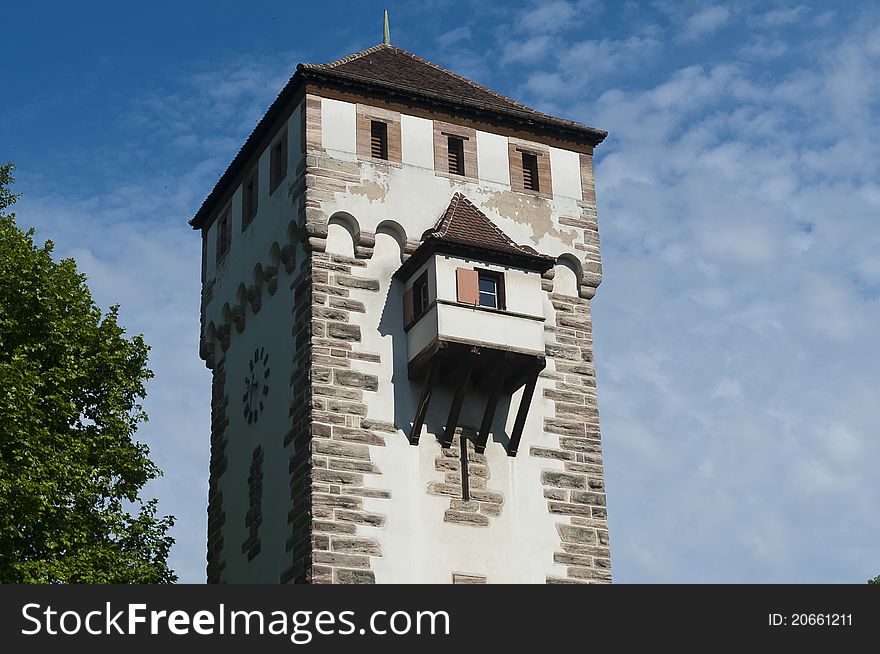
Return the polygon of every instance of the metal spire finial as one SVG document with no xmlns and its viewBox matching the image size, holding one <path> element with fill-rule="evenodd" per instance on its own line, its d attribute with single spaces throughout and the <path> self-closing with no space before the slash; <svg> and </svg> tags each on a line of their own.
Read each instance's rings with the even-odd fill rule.
<svg viewBox="0 0 880 654">
<path fill-rule="evenodd" d="M 390 39 L 390 35 L 389 20 L 388 11 L 386 8 L 384 11 L 384 30 L 383 43 L 389 46 L 391 42 Z"/>
</svg>

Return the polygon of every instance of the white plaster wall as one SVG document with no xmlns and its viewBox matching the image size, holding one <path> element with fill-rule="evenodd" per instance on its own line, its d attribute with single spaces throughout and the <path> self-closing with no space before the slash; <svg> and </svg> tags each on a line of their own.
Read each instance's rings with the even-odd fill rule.
<svg viewBox="0 0 880 654">
<path fill-rule="evenodd" d="M 408 347 L 408 360 L 411 360 L 431 344 L 437 337 L 440 331 L 438 321 L 439 305 L 435 305 L 420 318 L 410 329 L 407 333 Z"/>
<path fill-rule="evenodd" d="M 300 126 L 302 105 L 298 105 L 285 125 L 288 135 L 288 166 L 287 175 L 270 196 L 269 191 L 269 150 L 265 150 L 259 158 L 260 172 L 258 210 L 252 222 L 245 231 L 241 231 L 241 186 L 237 188 L 231 200 L 231 247 L 218 266 L 216 262 L 217 221 L 208 229 L 206 280 L 214 280 L 213 298 L 206 307 L 205 326 L 213 321 L 218 328 L 223 322 L 221 313 L 224 303 L 234 306 L 236 293 L 240 284 L 251 285 L 254 266 L 259 262 L 264 268 L 270 264 L 270 251 L 273 243 L 278 243 L 282 248 L 287 242 L 287 229 L 290 222 L 296 220 L 296 213 L 288 190 L 295 182 L 302 159 L 300 140 Z"/>
<path fill-rule="evenodd" d="M 504 278 L 507 311 L 539 317 L 544 316 L 541 300 L 542 295 L 540 274 L 513 267 L 499 265 L 472 259 L 450 255 L 437 255 L 433 258 L 436 262 L 437 298 L 449 301 L 457 301 L 456 268 L 479 268 L 502 273 Z"/>
<path fill-rule="evenodd" d="M 479 207 L 498 226 L 516 242 L 531 245 L 544 254 L 555 256 L 565 253 L 581 255 L 572 245 L 579 234 L 578 228 L 559 225 L 558 216 L 578 216 L 581 211 L 576 199 L 557 196 L 549 200 L 512 193 L 508 187 L 488 181 L 474 182 L 435 175 L 433 170 L 410 166 L 393 166 L 365 161 L 361 163 L 362 179 L 361 186 L 354 186 L 346 193 L 337 193 L 335 202 L 326 203 L 324 211 L 329 215 L 337 211 L 344 211 L 355 217 L 362 230 L 374 232 L 379 223 L 391 219 L 404 227 L 408 239 L 419 239 L 425 231 L 435 226 L 456 191 L 461 192 Z M 546 224 L 539 230 L 531 220 L 535 204 L 540 205 L 540 212 L 546 215 Z"/>
<path fill-rule="evenodd" d="M 480 311 L 468 306 L 456 304 L 457 305 L 438 305 L 437 324 L 437 333 L 441 339 L 462 342 L 470 342 L 477 341 L 488 344 L 496 344 L 502 348 L 510 347 L 519 350 L 531 351 L 543 356 L 544 352 L 543 322 L 499 312 Z"/>
<path fill-rule="evenodd" d="M 369 418 L 396 423 L 398 434 L 385 434 L 386 446 L 371 448 L 373 459 L 383 474 L 367 477 L 367 484 L 392 491 L 392 500 L 365 498 L 365 509 L 388 516 L 385 528 L 361 528 L 364 535 L 377 537 L 384 554 L 372 562 L 378 582 L 450 583 L 452 572 L 487 575 L 489 582 L 543 582 L 547 575 L 564 576 L 564 567 L 552 563 L 552 553 L 560 548 L 554 517 L 548 514 L 540 478 L 542 469 L 563 469 L 561 462 L 527 456 L 529 446 L 553 447 L 558 437 L 543 433 L 543 417 L 554 415 L 553 403 L 543 397 L 544 380 L 539 380 L 517 458 L 507 457 L 505 445 L 522 391 L 500 403 L 487 452 L 491 474 L 488 489 L 504 494 L 504 508 L 487 529 L 443 523 L 450 499 L 426 494 L 427 483 L 444 479 L 433 466 L 439 451 L 438 438 L 452 399 L 450 388 L 436 390 L 419 447 L 409 446 L 407 435 L 422 386 L 407 379 L 407 338 L 402 326 L 402 284 L 390 280 L 400 263 L 400 252 L 394 238 L 378 233 L 374 254 L 365 269 L 354 268 L 353 275 L 380 279 L 380 293 L 352 289 L 351 298 L 365 303 L 366 313 L 351 313 L 352 322 L 361 326 L 361 351 L 381 354 L 383 364 L 352 360 L 352 369 L 379 376 L 379 391 L 365 394 Z M 575 153 L 551 154 L 555 196 L 549 201 L 510 193 L 506 136 L 477 132 L 480 183 L 434 175 L 430 121 L 402 115 L 404 166 L 362 163 L 362 184 L 321 207 L 327 216 L 342 210 L 354 216 L 362 230 L 373 232 L 385 220 L 397 221 L 412 240 L 434 226 L 455 192 L 460 190 L 516 242 L 530 245 L 550 256 L 583 254 L 572 246 L 578 229 L 559 225 L 558 217 L 579 215 L 579 160 Z M 280 450 L 289 422 L 289 401 L 270 404 L 266 417 L 272 448 L 265 452 L 262 539 L 263 551 L 249 567 L 240 547 L 246 536 L 247 478 L 254 442 L 244 425 L 236 379 L 242 384 L 246 354 L 258 340 L 270 346 L 277 392 L 291 371 L 278 368 L 283 358 L 292 359 L 290 280 L 281 266 L 277 296 L 267 298 L 259 315 L 248 314 L 246 332 L 240 336 L 233 328 L 227 357 L 230 403 L 228 470 L 221 479 L 227 522 L 225 578 L 232 580 L 247 570 L 250 579 L 275 582 L 289 555 L 285 550 L 289 496 L 287 473 L 288 452 Z M 273 241 L 285 245 L 288 225 L 295 216 L 287 191 L 300 163 L 299 107 L 290 119 L 288 178 L 268 197 L 268 154 L 262 155 L 259 213 L 244 235 L 240 228 L 240 190 L 233 199 L 232 248 L 219 269 L 214 269 L 216 226 L 208 233 L 208 279 L 216 279 L 214 298 L 206 308 L 206 321 L 221 325 L 220 312 L 225 301 L 232 305 L 239 283 L 249 283 L 255 262 L 267 265 Z M 324 99 L 322 122 L 324 145 L 330 155 L 351 161 L 355 148 L 355 105 Z M 542 315 L 554 325 L 553 308 L 546 298 L 521 303 L 515 274 L 509 283 L 508 306 L 511 311 Z M 464 402 L 461 424 L 478 426 L 487 396 L 476 388 Z M 454 292 L 454 273 L 432 289 L 438 293 Z M 536 274 L 524 286 L 522 298 L 532 296 L 528 284 L 541 284 Z M 549 220 L 538 225 L 533 217 L 546 211 Z"/>
<path fill-rule="evenodd" d="M 287 274 L 283 265 L 279 265 L 277 291 L 270 297 L 264 285 L 261 310 L 255 314 L 247 306 L 244 333 L 240 334 L 232 326 L 226 360 L 229 425 L 227 429 L 227 468 L 219 481 L 225 514 L 223 556 L 226 566 L 221 578 L 226 581 L 247 581 L 277 583 L 282 570 L 289 566 L 290 554 L 284 551 L 288 535 L 287 514 L 290 508 L 288 466 L 290 447 L 283 448 L 284 435 L 290 430 L 289 407 L 289 382 L 292 371 L 293 340 L 291 336 L 293 299 L 290 285 L 297 273 Z M 217 222 L 207 231 L 206 280 L 214 280 L 213 298 L 205 307 L 205 326 L 213 322 L 218 327 L 223 323 L 222 310 L 225 303 L 235 307 L 238 286 L 253 284 L 253 268 L 259 263 L 264 269 L 271 264 L 271 249 L 274 242 L 282 247 L 288 243 L 288 225 L 297 218 L 289 192 L 302 162 L 300 126 L 302 108 L 300 104 L 282 128 L 287 129 L 288 141 L 287 177 L 269 194 L 269 150 L 262 152 L 259 158 L 258 212 L 246 230 L 241 231 L 241 187 L 236 189 L 231 201 L 231 247 L 220 264 L 216 264 Z M 246 425 L 241 402 L 245 367 L 257 346 L 266 347 L 270 355 L 270 394 L 265 402 L 266 410 L 256 425 Z M 244 523 L 249 504 L 247 479 L 254 449 L 259 443 L 264 447 L 261 552 L 250 564 L 240 548 L 249 533 Z M 225 355 L 216 343 L 215 356 L 218 360 Z M 300 266 L 304 253 L 298 248 L 297 261 Z"/>
<path fill-rule="evenodd" d="M 562 470 L 562 463 L 527 456 L 530 445 L 551 447 L 554 437 L 542 433 L 543 416 L 553 414 L 552 405 L 542 397 L 543 379 L 536 391 L 518 456 L 508 458 L 505 446 L 512 427 L 521 391 L 499 405 L 487 453 L 491 475 L 487 489 L 504 494 L 504 506 L 500 517 L 492 518 L 489 528 L 472 528 L 443 522 L 444 513 L 449 507 L 449 498 L 427 495 L 427 483 L 444 480 L 443 473 L 435 470 L 435 459 L 441 454 L 438 439 L 452 399 L 451 389 L 440 387 L 434 393 L 419 447 L 409 445 L 408 434 L 422 385 L 407 378 L 407 343 L 401 319 L 403 285 L 390 279 L 401 263 L 397 241 L 386 235 L 377 239 L 374 254 L 365 268 L 354 268 L 353 275 L 380 279 L 380 293 L 351 289 L 351 298 L 365 303 L 365 314 L 351 313 L 352 322 L 361 326 L 363 351 L 379 353 L 383 364 L 352 360 L 352 369 L 379 376 L 378 392 L 364 394 L 369 418 L 397 424 L 397 434 L 384 434 L 386 447 L 371 447 L 371 457 L 383 474 L 367 477 L 367 484 L 392 491 L 391 500 L 364 498 L 364 510 L 388 516 L 383 528 L 361 527 L 360 534 L 378 539 L 384 555 L 373 559 L 372 567 L 379 583 L 450 583 L 452 572 L 485 575 L 491 583 L 543 583 L 546 577 L 564 575 L 564 568 L 553 563 L 553 552 L 560 548 L 554 518 L 548 514 L 540 478 L 542 469 Z M 462 411 L 461 424 L 474 427 L 479 424 L 487 397 L 482 388 L 470 391 Z"/>
<path fill-rule="evenodd" d="M 554 195 L 563 196 L 580 200 L 582 196 L 582 189 L 580 175 L 579 153 L 551 147 L 550 152 L 552 186 Z"/>
<path fill-rule="evenodd" d="M 277 291 L 273 297 L 264 292 L 262 307 L 258 313 L 247 312 L 245 330 L 241 335 L 233 328 L 226 357 L 226 391 L 230 397 L 227 412 L 229 423 L 225 433 L 226 441 L 227 469 L 220 478 L 219 487 L 223 495 L 223 510 L 226 515 L 224 527 L 224 558 L 226 566 L 221 578 L 226 582 L 278 583 L 281 572 L 289 565 L 290 555 L 284 551 L 290 531 L 287 520 L 290 503 L 288 464 L 292 446 L 283 447 L 284 436 L 290 431 L 290 382 L 294 349 L 291 281 L 293 276 L 287 275 L 282 267 Z M 253 451 L 260 444 L 264 449 L 263 469 L 262 522 L 260 527 L 261 551 L 250 563 L 240 548 L 250 533 L 245 524 L 245 516 L 249 508 L 248 480 Z M 250 376 L 248 364 L 257 348 L 263 347 L 269 355 L 269 392 L 264 401 L 264 410 L 256 423 L 249 425 L 244 417 L 242 400 L 245 376 Z"/>
<path fill-rule="evenodd" d="M 404 164 L 417 167 L 433 170 L 434 166 L 433 139 L 433 122 L 427 119 L 403 114 L 401 118 L 401 136 L 402 160 Z"/>
<path fill-rule="evenodd" d="M 517 457 L 508 457 L 506 447 L 523 389 L 500 401 L 486 453 L 491 473 L 487 488 L 505 496 L 501 516 L 491 518 L 488 529 L 446 523 L 443 519 L 450 498 L 427 495 L 427 483 L 443 481 L 445 475 L 434 467 L 441 450 L 438 440 L 452 400 L 452 390 L 444 385 L 435 390 L 418 448 L 410 445 L 407 438 L 422 385 L 407 378 L 409 343 L 401 321 L 404 284 L 390 280 L 401 261 L 397 242 L 388 235 L 377 235 L 375 252 L 365 268 L 354 268 L 353 275 L 380 279 L 380 293 L 351 289 L 351 298 L 365 303 L 366 312 L 351 314 L 351 321 L 361 327 L 362 340 L 357 349 L 381 355 L 382 364 L 352 360 L 352 369 L 379 376 L 378 392 L 364 394 L 369 419 L 395 423 L 398 433 L 384 435 L 386 446 L 371 448 L 371 454 L 382 475 L 368 476 L 365 483 L 391 491 L 392 499 L 364 498 L 365 510 L 388 516 L 384 528 L 359 527 L 360 534 L 378 539 L 384 555 L 371 561 L 378 582 L 419 583 L 450 583 L 452 572 L 487 576 L 489 583 L 544 583 L 546 576 L 565 576 L 565 567 L 553 563 L 553 553 L 560 548 L 555 525 L 563 520 L 549 514 L 540 479 L 542 470 L 563 470 L 563 462 L 528 456 L 529 447 L 558 447 L 558 436 L 543 432 L 543 418 L 554 415 L 554 404 L 543 396 L 546 380 L 539 379 Z M 567 254 L 583 258 L 574 246 L 579 230 L 558 224 L 559 217 L 580 215 L 579 155 L 561 150 L 551 150 L 554 197 L 548 200 L 510 193 L 506 137 L 477 131 L 480 182 L 435 175 L 433 168 L 433 136 L 429 121 L 405 115 L 401 117 L 404 166 L 361 163 L 362 182 L 321 206 L 326 216 L 342 210 L 355 218 L 361 230 L 371 232 L 386 219 L 400 223 L 409 239 L 419 239 L 422 233 L 435 225 L 455 192 L 462 192 L 515 241 L 552 256 Z M 505 272 L 508 310 L 545 318 L 547 324 L 555 324 L 554 310 L 542 289 L 539 274 L 479 262 L 479 266 Z M 436 256 L 431 295 L 455 301 L 455 268 L 477 262 Z M 484 388 L 469 391 L 459 422 L 465 426 L 478 427 L 487 398 Z M 467 310 L 459 316 L 450 312 L 451 330 L 476 335 L 487 328 L 481 312 Z M 543 322 L 520 319 L 538 329 L 528 337 L 539 352 L 553 336 L 543 331 Z M 432 318 L 426 316 L 410 330 L 410 337 L 427 342 Z M 503 333 L 505 342 L 516 341 L 516 335 Z M 327 128 L 329 117 L 325 112 L 322 123 Z M 425 334 L 418 336 L 423 321 Z"/>
<path fill-rule="evenodd" d="M 322 144 L 325 149 L 351 153 L 356 153 L 356 105 L 338 100 L 323 98 L 321 102 L 321 112 Z"/>
<path fill-rule="evenodd" d="M 564 263 L 559 263 L 554 268 L 553 292 L 563 295 L 574 297 L 578 297 L 578 283 L 576 271 L 571 266 Z"/>
<path fill-rule="evenodd" d="M 476 131 L 477 147 L 478 169 L 481 179 L 498 183 L 506 186 L 510 186 L 510 178 L 508 148 L 508 141 L 507 137 L 482 131 Z"/>
<path fill-rule="evenodd" d="M 326 252 L 350 257 L 354 257 L 354 242 L 353 235 L 343 223 L 331 220 L 328 225 L 328 233 L 326 247 Z"/>
</svg>

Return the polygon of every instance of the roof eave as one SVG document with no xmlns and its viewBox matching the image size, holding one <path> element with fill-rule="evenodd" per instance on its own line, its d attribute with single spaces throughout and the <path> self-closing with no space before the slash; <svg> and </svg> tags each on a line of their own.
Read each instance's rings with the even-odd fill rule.
<svg viewBox="0 0 880 654">
<path fill-rule="evenodd" d="M 254 155 L 256 147 L 279 114 L 308 81 L 331 86 L 352 87 L 366 93 L 379 91 L 387 95 L 417 104 L 423 104 L 434 107 L 455 107 L 482 119 L 512 120 L 529 130 L 595 146 L 606 138 L 607 132 L 569 121 L 524 111 L 504 110 L 424 90 L 414 92 L 396 85 L 375 80 L 365 80 L 356 76 L 302 64 L 298 64 L 295 72 L 270 106 L 212 189 L 188 224 L 195 230 L 202 229 L 219 199 L 250 158 Z"/>
<path fill-rule="evenodd" d="M 505 252 L 434 238 L 429 238 L 422 242 L 412 255 L 392 274 L 395 279 L 405 280 L 410 278 L 422 264 L 435 254 L 445 254 L 462 255 L 482 261 L 521 268 L 538 273 L 544 273 L 555 265 L 556 259 L 547 255 Z"/>
<path fill-rule="evenodd" d="M 299 65 L 296 72 L 303 74 L 303 79 L 322 83 L 332 86 L 352 87 L 366 92 L 379 90 L 390 96 L 418 104 L 426 104 L 431 106 L 452 107 L 470 112 L 480 118 L 492 118 L 504 120 L 512 120 L 531 130 L 546 133 L 566 139 L 583 142 L 594 147 L 602 142 L 607 136 L 607 132 L 568 120 L 534 113 L 525 110 L 503 109 L 469 101 L 465 98 L 450 96 L 425 90 L 414 91 L 398 85 L 377 80 L 368 80 L 338 71 L 309 67 Z"/>
<path fill-rule="evenodd" d="M 304 80 L 299 64 L 295 72 L 262 117 L 219 179 L 194 216 L 188 222 L 195 231 L 202 228 L 205 221 L 226 188 L 233 180 L 247 162 L 255 153 L 256 146 L 266 134 L 277 117 L 297 94 Z"/>
</svg>

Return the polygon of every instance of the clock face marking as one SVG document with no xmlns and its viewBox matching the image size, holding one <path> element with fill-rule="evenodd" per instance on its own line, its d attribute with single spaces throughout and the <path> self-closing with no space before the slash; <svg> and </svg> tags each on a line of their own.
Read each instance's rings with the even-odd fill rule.
<svg viewBox="0 0 880 654">
<path fill-rule="evenodd" d="M 268 397 L 269 387 L 267 380 L 272 370 L 268 367 L 269 357 L 263 346 L 254 350 L 253 356 L 248 362 L 249 373 L 244 376 L 244 391 L 242 396 L 243 414 L 249 425 L 257 423 L 260 415 L 265 409 L 264 399 Z"/>
</svg>

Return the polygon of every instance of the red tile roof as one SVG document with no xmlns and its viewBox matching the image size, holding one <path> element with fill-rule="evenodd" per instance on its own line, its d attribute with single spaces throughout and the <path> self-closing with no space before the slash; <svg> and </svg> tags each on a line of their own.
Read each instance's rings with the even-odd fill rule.
<svg viewBox="0 0 880 654">
<path fill-rule="evenodd" d="M 556 259 L 539 253 L 531 247 L 517 244 L 461 193 L 456 193 L 436 225 L 422 235 L 422 243 L 395 273 L 395 277 L 407 279 L 436 251 L 463 255 L 475 259 L 495 262 L 504 265 L 514 265 L 543 273 L 554 265 Z"/>
<path fill-rule="evenodd" d="M 381 44 L 327 64 L 301 64 L 298 68 L 336 78 L 342 81 L 359 81 L 374 85 L 383 85 L 389 88 L 429 99 L 441 100 L 446 104 L 495 112 L 566 128 L 582 131 L 582 137 L 594 144 L 601 142 L 608 133 L 575 122 L 545 114 L 500 94 L 393 45 Z"/>
<path fill-rule="evenodd" d="M 513 241 L 480 210 L 461 193 L 455 193 L 448 207 L 435 227 L 422 235 L 423 240 L 433 239 L 439 241 L 510 254 L 531 257 L 540 257 L 539 253 L 531 247 L 519 245 Z"/>
</svg>

